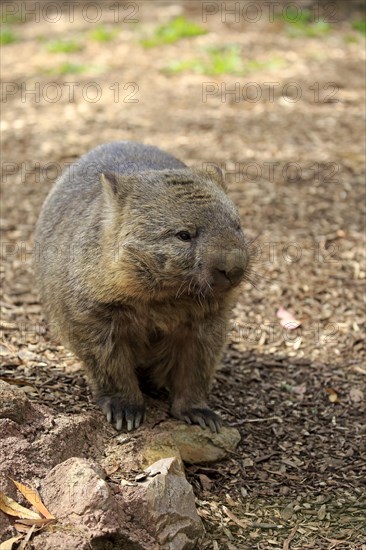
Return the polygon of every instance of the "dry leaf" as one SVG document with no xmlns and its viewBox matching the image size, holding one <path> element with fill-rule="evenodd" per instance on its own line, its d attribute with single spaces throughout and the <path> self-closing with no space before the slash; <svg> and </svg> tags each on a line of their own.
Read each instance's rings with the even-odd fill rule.
<svg viewBox="0 0 366 550">
<path fill-rule="evenodd" d="M 236 516 L 225 506 L 223 506 L 223 510 L 224 512 L 229 518 L 230 519 L 239 526 L 245 529 L 248 527 L 248 524 L 245 522 L 241 520 Z"/>
<path fill-rule="evenodd" d="M 364 395 L 363 391 L 358 388 L 352 388 L 349 393 L 351 401 L 355 403 L 359 403 L 363 401 L 364 399 Z"/>
<path fill-rule="evenodd" d="M 229 494 L 226 494 L 226 499 L 227 503 L 231 506 L 236 506 L 237 504 L 232 498 Z"/>
<path fill-rule="evenodd" d="M 127 486 L 132 486 L 135 484 L 125 479 L 121 479 L 120 483 L 122 487 Z"/>
<path fill-rule="evenodd" d="M 31 510 L 28 509 L 22 506 L 12 499 L 0 491 L 0 509 L 7 514 L 13 516 L 20 518 L 33 519 L 33 520 L 37 519 L 41 519 L 39 515 Z"/>
<path fill-rule="evenodd" d="M 290 548 L 290 544 L 293 539 L 295 536 L 298 529 L 298 527 L 296 524 L 291 531 L 287 539 L 284 541 L 283 546 L 283 550 L 289 550 Z"/>
<path fill-rule="evenodd" d="M 43 503 L 37 491 L 22 484 L 18 482 L 11 478 L 10 478 L 22 494 L 45 518 L 50 519 L 55 519 L 55 516 L 49 512 Z"/>
<path fill-rule="evenodd" d="M 282 519 L 289 520 L 291 519 L 294 513 L 294 506 L 292 502 L 291 502 L 281 511 L 281 515 Z"/>
<path fill-rule="evenodd" d="M 109 476 L 114 473 L 117 472 L 120 466 L 119 464 L 113 464 L 109 466 L 105 469 L 106 474 Z"/>
<path fill-rule="evenodd" d="M 23 533 L 28 533 L 30 529 L 30 527 L 29 525 L 25 525 L 21 523 L 16 522 L 13 526 L 18 532 Z"/>
<path fill-rule="evenodd" d="M 293 345 L 293 348 L 296 352 L 300 347 L 302 342 L 302 338 L 301 337 L 296 339 Z"/>
<path fill-rule="evenodd" d="M 212 483 L 211 479 L 206 475 L 204 474 L 199 474 L 199 479 L 203 490 L 208 491 L 210 490 Z"/>
<path fill-rule="evenodd" d="M 54 519 L 43 518 L 35 519 L 26 519 L 18 518 L 18 523 L 31 526 L 34 525 L 42 527 L 49 524 L 54 523 L 58 520 Z"/>
<path fill-rule="evenodd" d="M 281 326 L 282 326 L 288 330 L 293 330 L 297 328 L 301 325 L 301 322 L 294 318 L 294 317 L 290 312 L 286 310 L 282 307 L 280 307 L 276 313 L 276 315 L 280 320 L 280 322 Z"/>
<path fill-rule="evenodd" d="M 12 550 L 14 544 L 23 538 L 23 535 L 18 535 L 7 540 L 2 543 L 0 543 L 0 550 Z"/>
<path fill-rule="evenodd" d="M 25 550 L 27 545 L 27 543 L 30 539 L 35 529 L 35 525 L 33 525 L 30 529 L 25 537 L 22 541 L 20 545 L 18 550 Z"/>
<path fill-rule="evenodd" d="M 324 503 L 320 508 L 318 512 L 318 517 L 321 521 L 325 519 L 326 513 L 326 506 Z"/>
<path fill-rule="evenodd" d="M 330 402 L 334 403 L 339 402 L 338 394 L 336 392 L 333 388 L 329 387 L 330 388 L 326 388 L 326 392 L 328 393 L 328 398 Z"/>
<path fill-rule="evenodd" d="M 296 385 L 292 387 L 292 392 L 299 396 L 299 399 L 303 399 L 305 394 L 306 394 L 307 389 L 307 385 L 306 382 L 301 383 L 303 384 Z"/>
</svg>

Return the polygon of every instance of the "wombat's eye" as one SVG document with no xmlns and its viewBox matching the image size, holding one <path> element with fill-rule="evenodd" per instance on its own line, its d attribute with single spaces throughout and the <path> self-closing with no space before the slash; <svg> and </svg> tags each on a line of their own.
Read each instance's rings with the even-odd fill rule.
<svg viewBox="0 0 366 550">
<path fill-rule="evenodd" d="M 185 231 L 181 231 L 176 234 L 176 237 L 183 241 L 187 241 L 191 240 L 191 236 L 189 232 Z"/>
</svg>

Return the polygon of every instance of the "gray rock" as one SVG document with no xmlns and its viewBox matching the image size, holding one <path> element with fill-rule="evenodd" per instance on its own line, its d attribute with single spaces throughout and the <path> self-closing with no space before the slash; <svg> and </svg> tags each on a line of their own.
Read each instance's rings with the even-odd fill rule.
<svg viewBox="0 0 366 550">
<path fill-rule="evenodd" d="M 183 461 L 190 464 L 197 464 L 207 462 L 213 462 L 221 460 L 226 457 L 235 450 L 240 440 L 240 432 L 235 428 L 222 427 L 220 434 L 213 434 L 207 429 L 203 429 L 200 427 L 177 423 L 173 421 L 169 421 L 160 425 L 161 429 L 168 432 L 171 436 L 177 448 L 178 448 Z"/>
<path fill-rule="evenodd" d="M 94 460 L 73 457 L 63 462 L 55 467 L 50 471 L 42 482 L 42 496 L 46 504 L 59 519 L 66 518 L 71 519 L 74 515 L 99 514 L 112 507 L 113 499 L 108 485 L 105 480 L 105 474 L 99 465 Z"/>
<path fill-rule="evenodd" d="M 32 410 L 32 405 L 23 390 L 17 387 L 0 380 L 0 418 L 5 418 L 10 419 L 19 424 L 25 421 L 26 418 Z"/>
<path fill-rule="evenodd" d="M 169 458 L 163 458 L 152 465 L 145 470 L 149 475 L 147 479 L 139 484 L 137 488 L 124 487 L 126 501 L 134 516 L 134 520 L 142 524 L 156 539 L 160 548 L 168 550 L 188 550 L 197 548 L 198 542 L 204 533 L 204 528 L 196 509 L 192 487 L 185 478 L 181 462 L 176 456 Z"/>
</svg>

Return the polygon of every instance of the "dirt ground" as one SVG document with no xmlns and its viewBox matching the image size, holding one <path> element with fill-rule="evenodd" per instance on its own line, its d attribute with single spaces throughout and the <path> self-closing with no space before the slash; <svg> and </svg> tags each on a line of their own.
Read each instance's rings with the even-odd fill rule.
<svg viewBox="0 0 366 550">
<path fill-rule="evenodd" d="M 365 277 L 364 208 L 365 149 L 364 38 L 351 24 L 362 17 L 359 2 L 296 2 L 297 7 L 318 7 L 325 17 L 332 16 L 330 30 L 320 35 L 293 34 L 287 22 L 268 13 L 268 3 L 239 2 L 238 22 L 223 11 L 233 5 L 221 2 L 121 2 L 118 23 L 109 2 L 99 2 L 104 26 L 115 34 L 105 42 L 90 39 L 94 15 L 75 8 L 73 23 L 65 13 L 58 21 L 50 22 L 51 15 L 8 24 L 16 38 L 2 50 L 2 220 L 1 377 L 23 387 L 31 398 L 70 413 L 92 407 L 79 362 L 48 333 L 32 278 L 33 229 L 43 201 L 62 167 L 101 142 L 129 139 L 157 145 L 194 167 L 213 161 L 223 167 L 232 198 L 238 205 L 255 257 L 255 284 L 245 283 L 234 315 L 229 346 L 213 390 L 212 404 L 228 425 L 239 428 L 242 438 L 239 448 L 228 461 L 205 467 L 191 466 L 187 469 L 207 533 L 202 549 L 322 549 L 366 549 L 365 349 L 364 282 Z M 192 69 L 170 72 L 171 63 L 199 58 L 211 48 L 234 45 L 247 65 L 243 73 L 201 74 Z M 209 32 L 149 49 L 140 42 L 158 26 L 182 14 Z M 284 330 L 275 314 L 280 306 L 292 312 L 302 325 L 295 330 Z M 47 45 L 54 40 L 77 40 L 83 47 L 71 52 L 50 51 Z M 263 11 L 254 23 L 253 3 Z"/>
</svg>

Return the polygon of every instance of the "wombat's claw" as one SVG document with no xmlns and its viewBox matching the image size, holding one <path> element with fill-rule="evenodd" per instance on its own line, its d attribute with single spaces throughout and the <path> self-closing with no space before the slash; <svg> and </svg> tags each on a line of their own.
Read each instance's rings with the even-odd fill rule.
<svg viewBox="0 0 366 550">
<path fill-rule="evenodd" d="M 105 414 L 108 422 L 115 425 L 115 427 L 119 432 L 123 426 L 123 420 L 125 419 L 127 426 L 127 430 L 130 431 L 139 427 L 144 417 L 144 405 L 128 405 L 124 404 L 123 398 L 119 396 L 106 396 L 96 399 L 97 403 Z"/>
<path fill-rule="evenodd" d="M 189 424 L 199 424 L 203 429 L 208 426 L 212 433 L 219 433 L 221 428 L 222 424 L 221 418 L 215 413 L 209 409 L 203 408 L 192 408 L 182 414 L 182 418 Z"/>
<path fill-rule="evenodd" d="M 143 419 L 144 410 L 143 407 L 133 406 L 131 407 L 127 407 L 125 410 L 125 415 L 127 423 L 127 430 L 130 431 L 135 428 L 136 429 L 139 427 Z"/>
</svg>

